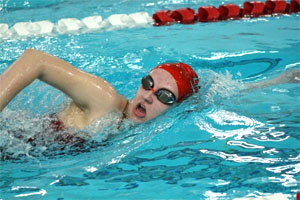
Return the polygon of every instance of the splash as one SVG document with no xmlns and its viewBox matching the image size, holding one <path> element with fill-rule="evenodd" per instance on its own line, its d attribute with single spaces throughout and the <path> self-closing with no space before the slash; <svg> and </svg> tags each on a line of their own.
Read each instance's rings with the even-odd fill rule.
<svg viewBox="0 0 300 200">
<path fill-rule="evenodd" d="M 201 69 L 203 70 L 198 70 L 197 72 L 200 78 L 200 82 L 199 84 L 201 87 L 198 98 L 202 99 L 207 105 L 216 104 L 221 104 L 224 99 L 227 99 L 235 95 L 238 95 L 239 93 L 247 88 L 245 84 L 244 84 L 239 80 L 235 80 L 233 79 L 233 75 L 227 71 L 226 70 L 225 74 L 221 73 L 222 72 L 217 73 L 211 70 Z"/>
</svg>

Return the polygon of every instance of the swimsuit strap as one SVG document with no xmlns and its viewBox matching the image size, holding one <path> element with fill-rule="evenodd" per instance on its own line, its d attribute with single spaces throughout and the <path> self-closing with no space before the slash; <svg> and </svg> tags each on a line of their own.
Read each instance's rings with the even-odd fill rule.
<svg viewBox="0 0 300 200">
<path fill-rule="evenodd" d="M 129 103 L 128 99 L 126 102 L 126 106 L 124 108 L 122 112 L 123 116 L 122 114 L 122 118 L 127 118 L 126 111 Z"/>
<path fill-rule="evenodd" d="M 129 103 L 128 99 L 126 102 L 126 106 L 124 108 L 122 112 L 122 117 L 120 121 L 117 129 L 120 129 L 121 125 L 123 122 L 126 117 L 127 119 L 126 111 Z"/>
</svg>

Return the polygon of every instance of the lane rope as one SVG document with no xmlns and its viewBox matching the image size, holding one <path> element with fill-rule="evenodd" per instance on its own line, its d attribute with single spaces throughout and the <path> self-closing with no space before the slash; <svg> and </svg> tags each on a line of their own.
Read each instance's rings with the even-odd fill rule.
<svg viewBox="0 0 300 200">
<path fill-rule="evenodd" d="M 221 5 L 217 8 L 214 6 L 203 6 L 198 8 L 198 14 L 192 8 L 181 8 L 173 11 L 169 10 L 162 10 L 158 11 L 151 16 L 146 12 L 140 12 L 129 14 L 114 14 L 103 20 L 101 16 L 92 16 L 84 18 L 80 20 L 75 18 L 65 18 L 61 19 L 55 24 L 48 20 L 33 22 L 19 22 L 10 27 L 8 24 L 0 24 L 0 40 L 13 39 L 17 39 L 29 37 L 63 34 L 77 34 L 90 32 L 111 31 L 129 28 L 133 28 L 150 27 L 151 25 L 158 26 L 170 25 L 178 23 L 185 24 L 194 24 L 197 22 L 214 22 L 228 20 L 236 20 L 244 18 L 251 18 L 286 14 L 299 13 L 300 9 L 300 0 L 290 0 L 290 4 L 284 0 L 268 0 L 264 3 L 260 1 L 248 1 L 243 3 L 243 8 L 240 7 L 234 4 L 227 4 Z"/>
<path fill-rule="evenodd" d="M 217 8 L 214 6 L 203 6 L 198 8 L 198 13 L 196 14 L 194 10 L 190 8 L 183 8 L 172 11 L 170 10 L 161 10 L 152 15 L 155 21 L 154 25 L 157 26 L 170 25 L 175 23 L 188 24 L 192 24 L 198 22 L 213 22 L 225 20 L 235 20 L 243 18 L 251 18 L 264 16 L 269 15 L 274 15 L 287 14 L 298 13 L 300 5 L 300 0 L 291 0 L 289 4 L 284 0 L 268 0 L 264 3 L 260 1 L 248 1 L 243 3 L 243 9 L 234 4 L 227 4 L 221 5 Z"/>
</svg>

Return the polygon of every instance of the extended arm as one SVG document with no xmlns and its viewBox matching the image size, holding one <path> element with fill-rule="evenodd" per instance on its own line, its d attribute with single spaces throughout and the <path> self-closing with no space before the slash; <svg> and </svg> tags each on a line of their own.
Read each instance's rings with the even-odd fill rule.
<svg viewBox="0 0 300 200">
<path fill-rule="evenodd" d="M 248 89 L 262 88 L 274 85 L 286 83 L 296 83 L 300 82 L 300 69 L 290 69 L 284 72 L 280 75 L 272 79 L 264 81 L 253 83 L 246 84 Z"/>
<path fill-rule="evenodd" d="M 112 102 L 116 99 L 118 95 L 112 86 L 104 80 L 100 78 L 81 71 L 77 69 L 70 64 L 58 58 L 37 50 L 27 49 L 21 57 L 12 64 L 0 77 L 0 111 L 2 111 L 7 104 L 24 88 L 36 79 L 38 79 L 51 85 L 60 90 L 69 96 L 79 108 L 86 111 L 97 110 L 101 109 L 106 110 L 105 106 L 110 106 Z"/>
</svg>

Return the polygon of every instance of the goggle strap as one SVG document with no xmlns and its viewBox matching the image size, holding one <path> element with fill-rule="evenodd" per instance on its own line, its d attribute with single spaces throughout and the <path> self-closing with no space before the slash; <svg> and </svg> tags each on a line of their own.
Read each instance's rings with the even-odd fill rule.
<svg viewBox="0 0 300 200">
<path fill-rule="evenodd" d="M 151 87 L 149 88 L 155 95 L 156 91 L 156 90 Z"/>
</svg>

